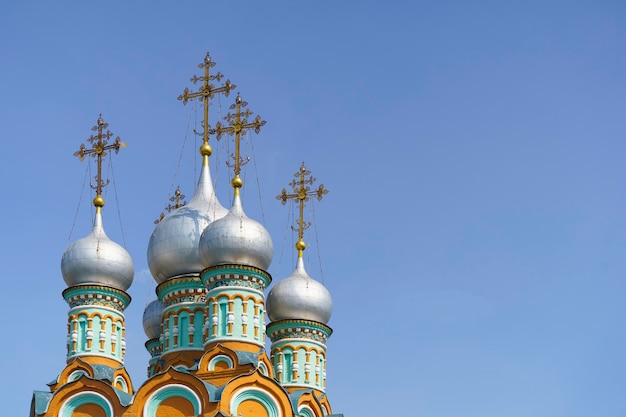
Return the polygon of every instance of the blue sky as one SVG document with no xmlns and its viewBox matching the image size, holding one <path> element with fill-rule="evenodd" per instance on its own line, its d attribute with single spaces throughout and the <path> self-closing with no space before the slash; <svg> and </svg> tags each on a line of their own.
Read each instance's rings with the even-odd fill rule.
<svg viewBox="0 0 626 417">
<path fill-rule="evenodd" d="M 245 170 L 244 207 L 249 216 L 264 221 L 274 240 L 275 256 L 270 270 L 275 282 L 289 274 L 295 263 L 288 209 L 274 199 L 303 161 L 331 192 L 315 207 L 315 225 L 307 236 L 307 271 L 329 288 L 335 304 L 328 347 L 328 394 L 335 411 L 349 416 L 410 415 L 429 417 L 617 417 L 626 415 L 626 302 L 626 223 L 625 110 L 626 100 L 626 6 L 618 1 L 337 2 L 57 2 L 11 2 L 0 12 L 0 139 L 0 184 L 5 197 L 0 207 L 4 302 L 0 355 L 5 359 L 0 405 L 5 415 L 27 415 L 33 390 L 43 390 L 65 365 L 66 313 L 59 259 L 67 245 L 90 231 L 92 194 L 82 186 L 87 166 L 72 155 L 88 137 L 99 113 L 128 145 L 113 161 L 115 182 L 106 189 L 105 228 L 112 239 L 125 244 L 137 269 L 126 319 L 128 348 L 126 362 L 136 388 L 144 381 L 148 357 L 141 320 L 144 307 L 154 296 L 154 283 L 147 268 L 146 248 L 154 223 L 177 184 L 190 199 L 198 173 L 197 142 L 192 132 L 202 118 L 193 105 L 176 101 L 207 51 L 266 125 L 245 150 L 254 159 Z M 230 204 L 224 144 L 212 141 L 216 156 L 211 161 L 221 203 Z M 212 108 L 212 121 L 230 105 L 233 95 Z"/>
</svg>

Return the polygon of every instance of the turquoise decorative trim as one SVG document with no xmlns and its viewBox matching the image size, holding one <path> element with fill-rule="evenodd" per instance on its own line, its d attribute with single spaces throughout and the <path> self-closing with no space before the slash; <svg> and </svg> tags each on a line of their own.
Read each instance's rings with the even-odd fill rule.
<svg viewBox="0 0 626 417">
<path fill-rule="evenodd" d="M 111 403 L 102 395 L 98 393 L 90 391 L 86 391 L 73 395 L 61 406 L 58 416 L 61 417 L 71 417 L 76 409 L 81 406 L 87 404 L 94 404 L 100 407 L 104 410 L 106 417 L 113 417 L 113 409 Z"/>
<path fill-rule="evenodd" d="M 147 350 L 150 354 L 152 358 L 157 358 L 161 356 L 163 349 L 161 341 L 159 339 L 155 338 L 156 339 L 151 339 L 144 343 Z"/>
<path fill-rule="evenodd" d="M 332 333 L 332 329 L 324 324 L 318 322 L 305 320 L 294 320 L 287 319 L 269 323 L 266 330 L 266 334 L 270 337 L 271 341 L 274 342 L 287 338 L 292 338 L 309 339 L 324 344 Z"/>
<path fill-rule="evenodd" d="M 201 293 L 193 293 L 193 289 L 188 291 L 181 291 L 179 296 L 173 297 L 172 298 L 172 294 L 168 294 L 163 303 L 164 310 L 165 310 L 173 306 L 176 306 L 180 304 L 187 306 L 191 304 L 206 304 L 206 296 L 205 292 Z"/>
<path fill-rule="evenodd" d="M 275 398 L 271 394 L 264 390 L 259 388 L 244 388 L 233 394 L 230 404 L 230 414 L 234 416 L 239 415 L 238 408 L 244 401 L 251 400 L 259 403 L 263 406 L 267 413 L 268 417 L 281 417 L 280 408 Z"/>
<path fill-rule="evenodd" d="M 147 400 L 144 406 L 143 415 L 145 417 L 155 417 L 158 408 L 162 402 L 169 398 L 176 397 L 181 397 L 189 401 L 192 405 L 194 411 L 194 415 L 202 415 L 201 402 L 199 396 L 189 388 L 183 385 L 177 384 L 171 384 L 163 387 L 154 392 Z"/>
<path fill-rule="evenodd" d="M 70 287 L 63 291 L 63 297 L 70 306 L 72 308 L 79 306 L 99 306 L 112 308 L 122 313 L 131 302 L 131 298 L 127 293 L 110 287 L 85 285 Z"/>
<path fill-rule="evenodd" d="M 210 290 L 214 288 L 228 286 L 253 288 L 263 292 L 272 281 L 270 274 L 260 269 L 249 266 L 239 265 L 218 265 L 205 269 L 201 274 L 202 280 L 208 288 Z"/>
<path fill-rule="evenodd" d="M 195 288 L 204 288 L 202 281 L 199 276 L 190 275 L 188 276 L 181 276 L 169 279 L 162 283 L 157 286 L 156 291 L 157 295 L 160 297 L 168 292 L 170 292 L 182 289 Z"/>
<path fill-rule="evenodd" d="M 158 286 L 156 290 L 158 298 L 162 301 L 165 307 L 179 303 L 205 303 L 204 295 L 206 292 L 206 287 L 200 278 L 196 276 L 183 276 L 185 277 L 173 278 L 164 282 Z"/>
</svg>

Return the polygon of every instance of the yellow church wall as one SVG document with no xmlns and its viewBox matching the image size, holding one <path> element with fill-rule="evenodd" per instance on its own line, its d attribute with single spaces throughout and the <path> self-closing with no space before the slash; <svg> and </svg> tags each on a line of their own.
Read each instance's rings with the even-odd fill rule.
<svg viewBox="0 0 626 417">
<path fill-rule="evenodd" d="M 103 408 L 95 404 L 84 404 L 80 406 L 72 413 L 71 417 L 106 417 L 106 413 Z"/>
<path fill-rule="evenodd" d="M 170 397 L 162 402 L 159 406 L 156 413 L 155 417 L 185 417 L 194 416 L 194 409 L 192 404 L 187 400 L 181 397 Z"/>
</svg>

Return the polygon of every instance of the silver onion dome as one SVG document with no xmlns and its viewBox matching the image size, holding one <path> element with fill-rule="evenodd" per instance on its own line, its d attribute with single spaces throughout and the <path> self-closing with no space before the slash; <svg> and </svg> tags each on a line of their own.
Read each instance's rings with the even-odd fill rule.
<svg viewBox="0 0 626 417">
<path fill-rule="evenodd" d="M 132 283 L 134 275 L 134 268 L 132 260 L 128 252 L 121 246 L 108 238 L 103 227 L 101 213 L 97 211 L 92 232 L 87 236 L 72 243 L 62 256 L 61 267 L 63 278 L 68 286 L 89 285 L 100 285 L 114 288 L 123 291 L 129 288 Z"/>
<path fill-rule="evenodd" d="M 232 264 L 252 266 L 266 271 L 273 259 L 273 246 L 271 237 L 267 231 L 261 224 L 245 215 L 239 195 L 234 198 L 233 206 L 226 216 L 209 224 L 202 234 L 200 239 L 199 250 L 203 266 L 208 267 L 223 264 Z"/>
<path fill-rule="evenodd" d="M 287 319 L 294 319 L 309 320 L 327 324 L 332 314 L 332 299 L 328 290 L 319 282 L 309 277 L 305 270 L 302 258 L 300 256 L 295 270 L 292 274 L 272 287 L 267 298 L 267 312 L 271 321 L 277 321 Z"/>
<path fill-rule="evenodd" d="M 144 331 L 148 339 L 156 339 L 160 337 L 161 331 L 162 314 L 163 310 L 163 304 L 157 298 L 147 305 L 144 311 L 143 316 L 143 323 Z"/>
<path fill-rule="evenodd" d="M 154 278 L 159 284 L 175 276 L 186 274 L 198 274 L 202 268 L 198 247 L 201 234 L 208 224 L 214 220 L 223 217 L 228 211 L 219 202 L 213 188 L 208 165 L 203 165 L 195 194 L 188 204 L 171 212 L 157 224 L 149 240 L 147 255 L 150 270 Z"/>
</svg>

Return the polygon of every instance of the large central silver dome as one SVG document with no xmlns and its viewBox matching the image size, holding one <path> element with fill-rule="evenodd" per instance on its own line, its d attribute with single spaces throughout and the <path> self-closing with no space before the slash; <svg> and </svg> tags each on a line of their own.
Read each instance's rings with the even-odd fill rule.
<svg viewBox="0 0 626 417">
<path fill-rule="evenodd" d="M 89 235 L 73 243 L 63 254 L 61 264 L 63 278 L 68 286 L 87 285 L 101 285 L 111 287 L 123 291 L 129 288 L 132 283 L 134 275 L 134 268 L 132 260 L 129 254 L 123 247 L 109 239 L 104 230 L 101 213 L 97 211 L 93 228 Z"/>
<path fill-rule="evenodd" d="M 175 276 L 186 274 L 198 274 L 202 269 L 198 247 L 200 236 L 209 223 L 226 215 L 228 211 L 218 201 L 212 185 L 208 164 L 204 164 L 202 170 L 195 195 L 188 204 L 168 214 L 155 228 L 150 238 L 147 255 L 150 270 L 154 278 L 159 284 Z"/>
</svg>

